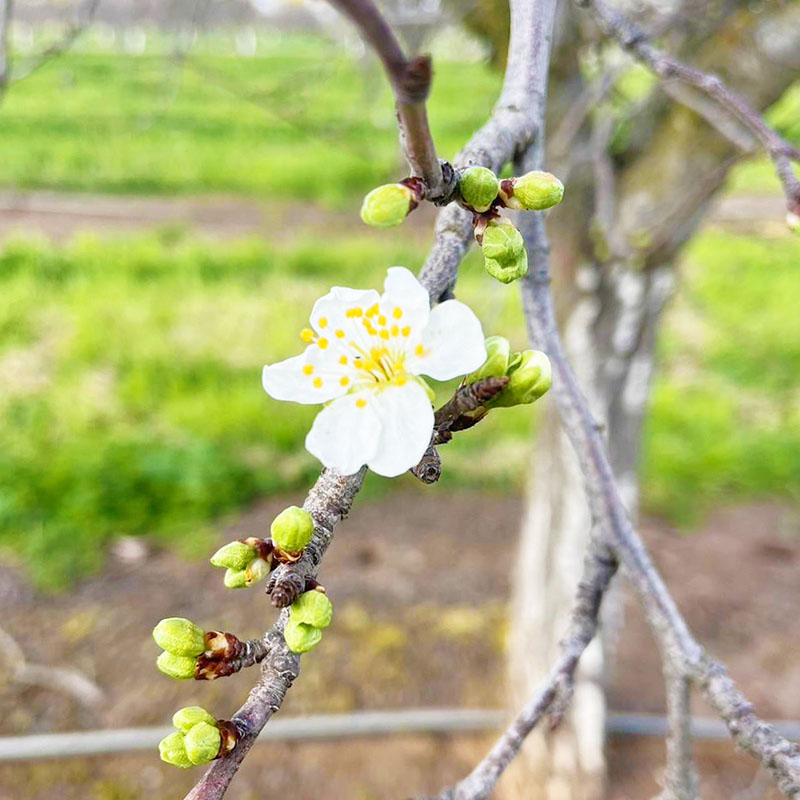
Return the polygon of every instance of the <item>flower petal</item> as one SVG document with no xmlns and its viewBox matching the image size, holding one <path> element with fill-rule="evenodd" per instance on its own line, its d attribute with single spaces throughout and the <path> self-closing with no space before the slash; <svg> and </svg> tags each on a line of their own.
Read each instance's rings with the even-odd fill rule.
<svg viewBox="0 0 800 800">
<path fill-rule="evenodd" d="M 319 335 L 331 338 L 335 337 L 335 329 L 347 330 L 355 325 L 353 317 L 347 317 L 347 312 L 353 309 L 362 308 L 362 313 L 375 304 L 379 302 L 380 297 L 375 290 L 359 290 L 335 286 L 325 295 L 316 301 L 310 316 L 311 325 Z"/>
<path fill-rule="evenodd" d="M 381 426 L 380 437 L 375 454 L 366 462 L 373 472 L 386 477 L 398 476 L 419 462 L 430 443 L 433 429 L 434 417 L 432 407 L 426 391 L 418 381 L 411 379 L 400 385 L 391 385 L 373 396 L 372 403 L 380 419 Z"/>
<path fill-rule="evenodd" d="M 472 372 L 483 364 L 487 357 L 484 336 L 480 322 L 471 309 L 457 300 L 449 300 L 433 308 L 428 324 L 422 332 L 420 353 L 416 349 L 406 361 L 406 367 L 412 374 L 425 374 L 436 380 L 446 380 Z"/>
<path fill-rule="evenodd" d="M 271 365 L 265 365 L 262 374 L 262 385 L 266 392 L 276 400 L 292 401 L 303 404 L 325 403 L 349 391 L 349 385 L 342 385 L 340 374 L 331 370 L 320 370 L 312 363 L 317 360 L 317 347 L 312 345 L 302 354 Z"/>
<path fill-rule="evenodd" d="M 373 457 L 377 448 L 381 431 L 381 422 L 370 400 L 374 397 L 368 393 L 353 393 L 339 398 L 326 407 L 317 415 L 305 441 L 306 449 L 323 463 L 325 467 L 336 469 L 343 474 L 348 475 L 356 472 Z"/>
<path fill-rule="evenodd" d="M 427 323 L 430 315 L 430 299 L 427 291 L 413 274 L 406 267 L 392 267 L 388 269 L 380 304 L 381 313 L 386 316 L 389 326 L 396 324 L 400 329 L 410 325 L 411 337 L 415 333 L 419 334 Z"/>
</svg>

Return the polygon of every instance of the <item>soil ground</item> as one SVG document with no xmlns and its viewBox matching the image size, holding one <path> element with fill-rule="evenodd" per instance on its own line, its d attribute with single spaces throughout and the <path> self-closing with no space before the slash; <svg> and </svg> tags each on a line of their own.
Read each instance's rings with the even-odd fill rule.
<svg viewBox="0 0 800 800">
<path fill-rule="evenodd" d="M 303 672 L 281 714 L 427 706 L 497 707 L 504 701 L 503 656 L 509 569 L 522 500 L 480 493 L 451 494 L 411 488 L 356 506 L 327 555 L 322 577 L 337 606 L 336 620 L 319 649 L 304 659 Z M 274 612 L 261 591 L 230 592 L 223 589 L 220 574 L 202 561 L 126 539 L 115 549 L 104 574 L 59 597 L 38 596 L 17 571 L 0 572 L 3 627 L 20 643 L 30 661 L 79 667 L 100 685 L 107 696 L 101 712 L 90 711 L 63 694 L 47 689 L 0 683 L 0 717 L 5 735 L 60 730 L 164 724 L 175 708 L 197 702 L 224 716 L 238 706 L 253 680 L 252 671 L 209 684 L 172 682 L 156 672 L 150 630 L 159 617 L 189 615 L 199 623 L 254 637 L 269 624 Z M 797 572 L 800 561 L 800 524 L 796 509 L 765 503 L 719 510 L 697 532 L 683 536 L 656 519 L 642 522 L 645 538 L 698 638 L 719 657 L 764 717 L 800 719 L 800 623 Z M 247 761 L 228 796 L 235 800 L 291 798 L 396 799 L 440 788 L 467 772 L 492 740 L 486 736 L 405 736 L 363 741 L 262 745 Z M 161 765 L 155 754 L 0 765 L 0 800 L 173 800 L 181 797 L 197 776 Z M 613 710 L 661 712 L 664 706 L 658 655 L 634 600 L 629 599 L 609 699 Z M 729 742 L 698 743 L 704 800 L 773 798 L 748 755 L 736 754 Z M 610 798 L 637 800 L 657 794 L 664 744 L 658 740 L 612 737 L 609 742 Z M 218 542 L 248 534 L 262 535 L 273 514 L 294 498 L 273 498 L 220 528 Z M 710 713 L 698 702 L 697 714 Z"/>
</svg>

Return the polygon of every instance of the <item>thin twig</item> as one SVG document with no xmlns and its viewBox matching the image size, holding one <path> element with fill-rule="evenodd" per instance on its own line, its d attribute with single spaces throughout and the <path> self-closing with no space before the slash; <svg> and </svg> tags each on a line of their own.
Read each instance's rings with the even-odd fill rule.
<svg viewBox="0 0 800 800">
<path fill-rule="evenodd" d="M 716 102 L 719 107 L 732 116 L 756 138 L 772 162 L 782 185 L 789 211 L 800 215 L 800 180 L 795 173 L 792 162 L 800 162 L 800 152 L 768 125 L 760 114 L 740 95 L 729 88 L 718 76 L 684 64 L 650 43 L 647 34 L 624 15 L 601 0 L 578 0 L 578 4 L 591 10 L 604 33 L 615 40 L 664 81 L 675 80 L 693 87 Z"/>
<path fill-rule="evenodd" d="M 668 713 L 667 761 L 664 779 L 664 790 L 657 800 L 697 800 L 697 777 L 692 752 L 691 715 L 691 681 L 687 676 L 673 673 L 669 667 L 665 666 L 666 697 Z"/>
</svg>

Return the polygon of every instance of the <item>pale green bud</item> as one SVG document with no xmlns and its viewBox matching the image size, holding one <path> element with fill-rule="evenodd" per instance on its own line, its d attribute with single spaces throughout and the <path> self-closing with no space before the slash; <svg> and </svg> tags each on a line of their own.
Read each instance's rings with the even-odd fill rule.
<svg viewBox="0 0 800 800">
<path fill-rule="evenodd" d="M 512 358 L 508 370 L 509 382 L 505 388 L 494 398 L 487 403 L 488 408 L 507 407 L 531 403 L 538 399 L 548 391 L 552 384 L 552 371 L 550 361 L 546 354 L 540 351 L 532 350 L 526 350 Z"/>
<path fill-rule="evenodd" d="M 207 764 L 219 755 L 222 738 L 218 727 L 207 722 L 198 722 L 184 736 L 184 744 L 187 755 L 192 764 L 197 765 Z"/>
<path fill-rule="evenodd" d="M 320 629 L 306 623 L 298 622 L 294 620 L 290 619 L 285 626 L 284 637 L 288 648 L 293 652 L 299 654 L 305 653 L 311 650 L 321 641 L 322 633 Z"/>
<path fill-rule="evenodd" d="M 244 569 L 240 570 L 228 569 L 225 574 L 223 581 L 225 587 L 231 589 L 245 588 L 249 585 L 247 581 L 247 570 Z"/>
<path fill-rule="evenodd" d="M 174 766 L 184 769 L 189 768 L 193 765 L 188 756 L 185 747 L 183 733 L 176 731 L 162 739 L 159 743 L 159 752 L 161 760 Z"/>
<path fill-rule="evenodd" d="M 165 651 L 158 658 L 156 662 L 157 668 L 164 674 L 175 679 L 182 680 L 194 679 L 197 661 L 195 657 L 181 656 Z"/>
<path fill-rule="evenodd" d="M 541 171 L 533 171 L 521 176 L 501 181 L 499 193 L 507 207 L 520 210 L 543 210 L 559 204 L 562 200 L 564 195 L 564 187 L 560 180 L 550 173 Z"/>
<path fill-rule="evenodd" d="M 464 384 L 470 384 L 487 378 L 505 376 L 507 371 L 510 353 L 510 342 L 503 336 L 490 336 L 485 341 L 487 359 L 479 369 L 464 378 Z"/>
<path fill-rule="evenodd" d="M 314 522 L 310 513 L 296 506 L 290 506 L 282 511 L 273 521 L 270 528 L 271 538 L 276 547 L 287 553 L 295 553 L 304 549 L 311 540 L 314 530 Z"/>
<path fill-rule="evenodd" d="M 154 629 L 152 635 L 158 646 L 168 652 L 178 656 L 195 656 L 201 654 L 205 649 L 205 635 L 204 631 L 188 619 L 182 618 L 168 618 L 160 621 Z"/>
<path fill-rule="evenodd" d="M 484 212 L 488 210 L 497 196 L 499 188 L 499 181 L 493 172 L 485 167 L 474 166 L 466 169 L 461 175 L 458 185 L 461 196 L 465 203 L 477 212 Z"/>
<path fill-rule="evenodd" d="M 481 245 L 483 252 L 485 269 L 494 278 L 504 283 L 510 283 L 528 273 L 528 258 L 522 234 L 509 220 L 502 218 L 490 220 L 483 231 Z"/>
<path fill-rule="evenodd" d="M 290 614 L 293 621 L 307 624 L 320 629 L 328 627 L 331 623 L 333 615 L 333 605 L 327 595 L 317 590 L 311 590 L 300 595 L 291 606 Z"/>
<path fill-rule="evenodd" d="M 211 714 L 201 707 L 195 706 L 180 708 L 172 717 L 172 724 L 180 731 L 187 733 L 192 727 L 200 722 L 205 722 L 216 726 L 216 720 Z"/>
<path fill-rule="evenodd" d="M 260 581 L 270 573 L 270 566 L 264 559 L 257 558 L 244 570 L 245 576 L 245 586 L 248 587 Z"/>
<path fill-rule="evenodd" d="M 236 570 L 244 570 L 256 556 L 256 548 L 240 541 L 232 541 L 221 548 L 211 557 L 210 562 L 213 566 L 218 567 Z"/>
<path fill-rule="evenodd" d="M 360 213 L 362 221 L 371 226 L 382 228 L 392 227 L 401 224 L 417 204 L 416 194 L 408 187 L 402 184 L 397 183 L 379 186 L 368 193 L 364 199 Z"/>
</svg>

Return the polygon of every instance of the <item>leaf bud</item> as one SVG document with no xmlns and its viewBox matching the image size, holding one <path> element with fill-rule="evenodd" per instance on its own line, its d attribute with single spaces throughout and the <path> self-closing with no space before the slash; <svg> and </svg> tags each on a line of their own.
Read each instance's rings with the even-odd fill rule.
<svg viewBox="0 0 800 800">
<path fill-rule="evenodd" d="M 216 723 L 200 722 L 193 726 L 184 736 L 184 744 L 187 755 L 192 764 L 197 765 L 205 764 L 215 759 L 219 755 L 222 738 Z"/>
<path fill-rule="evenodd" d="M 522 176 L 504 180 L 500 182 L 499 195 L 507 207 L 519 210 L 543 210 L 559 204 L 562 200 L 564 195 L 564 187 L 560 180 L 550 173 L 541 171 L 531 171 Z"/>
<path fill-rule="evenodd" d="M 167 651 L 161 653 L 156 662 L 157 668 L 164 674 L 178 680 L 187 680 L 195 677 L 197 658 L 195 657 L 182 656 L 176 655 Z"/>
<path fill-rule="evenodd" d="M 300 622 L 290 619 L 286 624 L 284 631 L 284 637 L 288 648 L 293 652 L 298 654 L 302 654 L 308 652 L 321 642 L 322 632 L 320 629 L 306 623 Z"/>
<path fill-rule="evenodd" d="M 481 234 L 476 228 L 476 234 L 483 251 L 485 269 L 494 278 L 504 283 L 510 283 L 526 274 L 528 270 L 528 261 L 526 249 L 522 235 L 510 220 L 503 218 L 489 220 Z"/>
<path fill-rule="evenodd" d="M 490 336 L 485 341 L 487 358 L 483 365 L 464 379 L 464 383 L 468 385 L 487 378 L 505 376 L 507 371 L 510 353 L 510 342 L 503 336 Z"/>
<path fill-rule="evenodd" d="M 313 519 L 309 512 L 296 506 L 290 506 L 277 515 L 271 524 L 270 535 L 275 546 L 286 553 L 295 553 L 303 550 L 311 540 L 315 527 Z"/>
<path fill-rule="evenodd" d="M 188 619 L 175 617 L 161 620 L 154 629 L 152 634 L 156 644 L 165 651 L 178 656 L 195 656 L 201 654 L 205 649 L 204 631 Z"/>
<path fill-rule="evenodd" d="M 185 748 L 184 739 L 184 735 L 181 731 L 176 731 L 163 738 L 159 743 L 159 752 L 161 760 L 171 765 L 184 769 L 189 768 L 193 765 L 188 756 Z"/>
<path fill-rule="evenodd" d="M 401 224 L 418 203 L 417 194 L 409 187 L 401 183 L 381 185 L 369 192 L 364 198 L 360 214 L 363 222 L 373 227 L 384 228 L 396 226 Z"/>
<path fill-rule="evenodd" d="M 172 717 L 172 724 L 180 731 L 184 733 L 188 732 L 192 727 L 200 722 L 204 722 L 215 725 L 217 724 L 216 720 L 211 714 L 201 707 L 197 706 L 191 706 L 179 709 Z"/>
<path fill-rule="evenodd" d="M 488 210 L 497 196 L 499 188 L 499 181 L 493 172 L 485 167 L 473 166 L 464 170 L 459 178 L 458 187 L 462 198 L 466 204 L 475 211 L 481 213 Z"/>
<path fill-rule="evenodd" d="M 326 594 L 320 591 L 312 590 L 301 594 L 293 603 L 290 610 L 291 620 L 300 623 L 304 623 L 320 629 L 328 627 L 331 623 L 333 615 L 333 604 Z"/>
</svg>

